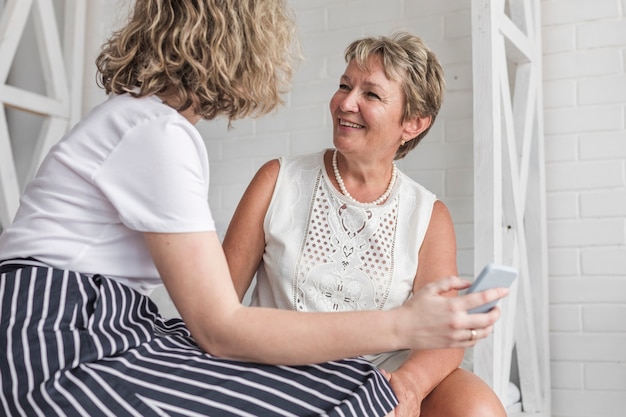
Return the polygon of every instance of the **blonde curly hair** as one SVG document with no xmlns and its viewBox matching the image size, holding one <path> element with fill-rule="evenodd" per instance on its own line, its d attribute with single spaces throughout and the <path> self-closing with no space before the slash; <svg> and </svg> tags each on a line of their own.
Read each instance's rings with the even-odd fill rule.
<svg viewBox="0 0 626 417">
<path fill-rule="evenodd" d="M 400 82 L 404 95 L 404 106 L 403 121 L 416 117 L 430 117 L 431 121 L 429 127 L 416 137 L 400 146 L 394 159 L 401 159 L 411 150 L 416 147 L 423 137 L 427 134 L 434 122 L 442 104 L 445 85 L 443 70 L 436 56 L 419 37 L 405 31 L 396 31 L 391 36 L 369 37 L 359 39 L 353 42 L 346 48 L 344 56 L 347 63 L 353 61 L 362 69 L 367 70 L 368 59 L 372 56 L 380 56 L 385 74 L 389 78 Z"/>
<path fill-rule="evenodd" d="M 282 95 L 290 89 L 294 65 L 300 57 L 295 35 L 295 21 L 284 0 L 137 0 L 128 22 L 107 41 L 96 61 L 98 72 L 98 84 L 109 93 L 122 94 L 127 92 L 137 97 L 157 94 L 180 111 L 193 107 L 196 114 L 205 119 L 211 119 L 224 114 L 230 121 L 248 116 L 256 117 L 270 112 L 283 103 Z"/>
</svg>

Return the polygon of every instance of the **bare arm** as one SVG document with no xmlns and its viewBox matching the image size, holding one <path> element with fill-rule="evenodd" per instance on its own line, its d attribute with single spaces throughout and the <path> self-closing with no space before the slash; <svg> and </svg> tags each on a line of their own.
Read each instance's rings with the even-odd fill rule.
<svg viewBox="0 0 626 417">
<path fill-rule="evenodd" d="M 290 364 L 303 364 L 353 356 L 412 344 L 403 329 L 394 323 L 408 323 L 407 313 L 399 309 L 385 313 L 307 314 L 273 309 L 244 307 L 240 304 L 229 275 L 228 268 L 219 240 L 215 232 L 173 234 L 147 233 L 145 237 L 168 292 L 199 346 L 214 355 L 259 362 Z"/>
<path fill-rule="evenodd" d="M 276 182 L 280 165 L 279 160 L 272 160 L 263 165 L 259 170 L 251 182 L 243 196 L 232 218 L 223 242 L 223 247 L 228 263 L 234 285 L 240 300 L 242 300 L 250 285 L 264 253 L 265 241 L 263 222 L 269 206 Z"/>
<path fill-rule="evenodd" d="M 415 415 L 419 412 L 421 401 L 446 377 L 460 365 L 464 353 L 464 349 L 440 349 L 436 350 L 414 350 L 402 366 L 392 374 L 392 384 L 400 399 L 400 404 L 397 415 Z M 456 241 L 453 223 L 447 208 L 442 202 L 437 201 L 434 206 L 432 215 L 426 235 L 419 254 L 419 266 L 414 282 L 414 288 L 415 292 L 428 283 L 443 277 L 457 275 L 456 251 Z M 451 296 L 456 296 L 458 291 L 452 291 L 444 295 Z"/>
</svg>

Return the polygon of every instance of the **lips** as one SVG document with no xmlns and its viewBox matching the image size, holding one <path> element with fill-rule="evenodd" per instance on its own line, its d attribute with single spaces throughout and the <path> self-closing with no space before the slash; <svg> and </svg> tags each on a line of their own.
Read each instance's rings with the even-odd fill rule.
<svg viewBox="0 0 626 417">
<path fill-rule="evenodd" d="M 360 128 L 364 128 L 364 126 L 359 124 L 354 123 L 343 119 L 339 119 L 339 125 L 342 126 L 360 129 Z"/>
</svg>

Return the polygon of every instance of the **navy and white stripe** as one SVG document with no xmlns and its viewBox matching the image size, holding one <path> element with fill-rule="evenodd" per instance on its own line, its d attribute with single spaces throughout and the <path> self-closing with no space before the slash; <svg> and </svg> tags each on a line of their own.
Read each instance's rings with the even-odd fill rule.
<svg viewBox="0 0 626 417">
<path fill-rule="evenodd" d="M 89 277 L 75 272 L 51 268 L 32 259 L 0 262 L 0 414 L 11 416 L 226 416 L 356 416 L 361 417 L 386 415 L 398 403 L 387 381 L 367 360 L 356 358 L 306 366 L 270 366 L 216 358 L 201 351 L 180 319 L 164 320 L 158 313 L 156 306 L 149 298 L 115 281 L 102 276 Z"/>
</svg>

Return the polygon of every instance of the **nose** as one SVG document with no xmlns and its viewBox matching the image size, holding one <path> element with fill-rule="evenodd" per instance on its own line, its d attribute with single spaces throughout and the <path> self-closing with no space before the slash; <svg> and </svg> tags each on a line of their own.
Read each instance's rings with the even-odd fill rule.
<svg viewBox="0 0 626 417">
<path fill-rule="evenodd" d="M 341 111 L 348 112 L 358 112 L 358 101 L 356 92 L 353 90 L 346 93 L 340 100 L 339 106 Z"/>
</svg>

